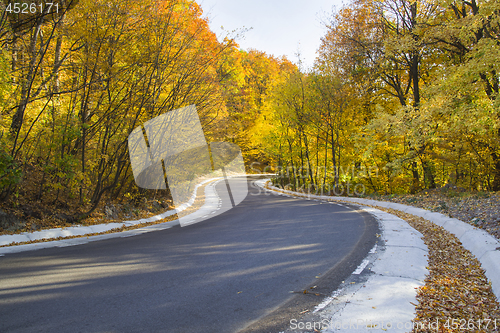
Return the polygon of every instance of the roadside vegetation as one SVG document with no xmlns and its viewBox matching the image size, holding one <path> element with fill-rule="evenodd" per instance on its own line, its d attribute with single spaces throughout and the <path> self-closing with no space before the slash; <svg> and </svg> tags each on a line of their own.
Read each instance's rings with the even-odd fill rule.
<svg viewBox="0 0 500 333">
<path fill-rule="evenodd" d="M 10 0 L 0 1 L 0 162 L 0 232 L 28 231 L 77 223 L 104 215 L 110 220 L 117 216 L 138 217 L 169 207 L 172 199 L 168 190 L 154 191 L 138 188 L 134 180 L 129 159 L 127 141 L 130 132 L 148 120 L 171 110 L 192 104 L 196 105 L 207 140 L 236 142 L 244 151 L 247 161 L 259 155 L 249 143 L 265 95 L 278 73 L 291 71 L 296 66 L 286 59 L 278 59 L 256 50 L 242 51 L 234 41 L 240 31 L 219 41 L 209 27 L 198 4 L 190 0 L 122 1 L 57 0 L 49 12 L 40 12 L 38 7 L 26 14 L 16 12 Z"/>
<path fill-rule="evenodd" d="M 500 18 L 500 3 L 496 1 L 460 1 L 354 0 L 337 11 L 327 22 L 328 30 L 322 41 L 315 67 L 309 71 L 299 67 L 277 86 L 270 101 L 272 126 L 262 147 L 280 168 L 279 185 L 298 189 L 340 193 L 355 192 L 373 193 L 383 195 L 415 193 L 445 186 L 462 188 L 469 192 L 500 191 L 500 103 L 499 94 Z"/>
</svg>

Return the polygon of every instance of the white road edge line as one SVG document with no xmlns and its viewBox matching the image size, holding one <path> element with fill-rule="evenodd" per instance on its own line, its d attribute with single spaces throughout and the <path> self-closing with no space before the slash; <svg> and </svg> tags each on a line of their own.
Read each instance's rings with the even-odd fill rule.
<svg viewBox="0 0 500 333">
<path fill-rule="evenodd" d="M 352 274 L 359 275 L 365 268 L 369 263 L 369 260 L 365 259 L 363 261 L 356 269 Z"/>
</svg>

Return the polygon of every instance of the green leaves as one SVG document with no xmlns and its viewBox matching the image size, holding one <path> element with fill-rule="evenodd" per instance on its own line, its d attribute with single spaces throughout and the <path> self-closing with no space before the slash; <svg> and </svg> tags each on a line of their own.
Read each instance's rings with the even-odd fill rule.
<svg viewBox="0 0 500 333">
<path fill-rule="evenodd" d="M 10 155 L 6 153 L 3 149 L 0 149 L 0 193 L 4 189 L 12 185 L 17 185 L 20 181 L 22 176 L 22 172 L 17 164 Z"/>
</svg>

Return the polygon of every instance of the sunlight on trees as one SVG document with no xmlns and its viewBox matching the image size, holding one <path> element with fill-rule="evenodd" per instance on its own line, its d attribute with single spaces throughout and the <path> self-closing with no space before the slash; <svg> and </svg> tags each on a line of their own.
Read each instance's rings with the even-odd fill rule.
<svg viewBox="0 0 500 333">
<path fill-rule="evenodd" d="M 269 142 L 278 159 L 274 162 L 286 169 L 288 165 L 299 172 L 286 172 L 280 184 L 306 190 L 326 184 L 329 192 L 340 185 L 363 184 L 367 192 L 388 193 L 415 192 L 451 184 L 470 190 L 500 190 L 500 106 L 498 101 L 500 32 L 499 5 L 496 1 L 473 2 L 457 1 L 355 0 L 333 14 L 320 48 L 315 68 L 309 73 L 298 72 L 277 88 L 275 98 L 275 133 Z M 358 172 L 362 169 L 378 170 L 376 173 Z M 304 177 L 303 168 L 313 170 Z"/>
</svg>

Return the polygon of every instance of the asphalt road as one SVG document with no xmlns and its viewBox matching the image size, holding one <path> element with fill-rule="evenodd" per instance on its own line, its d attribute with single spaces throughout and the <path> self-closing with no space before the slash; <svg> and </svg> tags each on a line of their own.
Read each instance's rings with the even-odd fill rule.
<svg viewBox="0 0 500 333">
<path fill-rule="evenodd" d="M 7 255 L 0 258 L 0 332 L 213 332 L 277 332 L 288 326 L 289 320 L 300 317 L 300 312 L 312 309 L 334 290 L 357 266 L 376 241 L 377 224 L 368 214 L 334 204 L 264 194 L 251 185 L 249 195 L 240 205 L 222 214 L 197 224 L 123 238 L 117 238 L 64 248 L 53 248 Z M 320 295 L 301 293 L 305 288 Z"/>
</svg>

